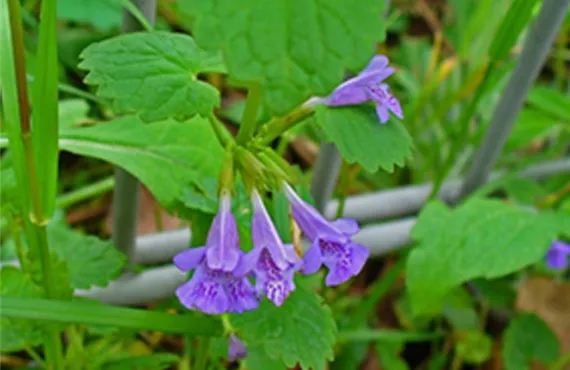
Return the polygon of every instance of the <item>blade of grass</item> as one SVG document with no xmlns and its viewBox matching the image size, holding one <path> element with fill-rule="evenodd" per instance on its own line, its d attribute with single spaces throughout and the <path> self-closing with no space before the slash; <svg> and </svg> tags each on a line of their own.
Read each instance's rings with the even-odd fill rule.
<svg viewBox="0 0 570 370">
<path fill-rule="evenodd" d="M 24 226 L 30 249 L 38 257 L 41 271 L 41 280 L 37 282 L 43 286 L 48 297 L 53 297 L 57 292 L 50 260 L 50 255 L 46 237 L 42 198 L 36 171 L 36 160 L 32 140 L 30 122 L 30 115 L 25 68 L 25 59 L 20 4 L 18 0 L 9 0 L 5 8 L 6 1 L 0 4 L 0 41 L 3 46 L 0 67 L 6 123 L 18 188 L 20 212 L 24 216 Z M 45 349 L 46 361 L 52 369 L 62 369 L 62 345 L 58 326 L 49 323 L 45 328 L 43 341 Z M 57 141 L 57 130 L 55 136 Z"/>
<path fill-rule="evenodd" d="M 441 332 L 416 332 L 388 329 L 368 329 L 370 330 L 341 331 L 338 336 L 339 341 L 362 341 L 366 342 L 375 341 L 385 341 L 408 342 L 418 342 L 436 340 L 443 337 L 445 334 Z"/>
<path fill-rule="evenodd" d="M 55 209 L 55 200 L 57 189 L 58 151 L 58 64 L 57 41 L 57 8 L 55 0 L 44 0 L 41 4 L 38 50 L 35 77 L 35 81 L 32 87 L 33 106 L 32 113 L 32 139 L 38 183 L 42 185 L 39 189 L 42 206 L 42 218 L 49 221 Z"/>
<path fill-rule="evenodd" d="M 148 330 L 205 336 L 219 336 L 223 334 L 223 330 L 221 322 L 215 318 L 195 313 L 182 314 L 178 315 L 140 309 L 117 307 L 92 302 L 80 301 L 63 301 L 33 298 L 2 297 L 0 304 L 2 317 L 21 318 L 36 320 L 42 320 L 65 323 L 100 325 L 137 330 Z"/>
</svg>

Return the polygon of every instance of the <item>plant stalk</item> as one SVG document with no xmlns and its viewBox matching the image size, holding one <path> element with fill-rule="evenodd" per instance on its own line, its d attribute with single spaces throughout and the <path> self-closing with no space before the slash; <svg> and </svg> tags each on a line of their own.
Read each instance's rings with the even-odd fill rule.
<svg viewBox="0 0 570 370">
<path fill-rule="evenodd" d="M 301 106 L 290 113 L 287 116 L 275 118 L 262 127 L 259 133 L 253 140 L 254 144 L 262 147 L 266 146 L 285 132 L 311 116 L 314 112 L 312 108 Z"/>
<path fill-rule="evenodd" d="M 39 184 L 37 176 L 30 121 L 30 109 L 28 97 L 27 79 L 25 69 L 26 65 L 25 60 L 20 4 L 18 0 L 8 0 L 10 30 L 12 41 L 13 58 L 16 81 L 17 98 L 19 110 L 19 126 L 10 125 L 9 130 L 19 132 L 20 145 L 11 145 L 16 150 L 22 150 L 15 155 L 25 160 L 15 162 L 21 166 L 25 166 L 25 169 L 21 169 L 15 172 L 25 172 L 26 176 L 17 176 L 17 180 L 21 181 L 20 187 L 24 189 L 31 200 L 24 201 L 21 205 L 25 216 L 24 225 L 30 248 L 34 249 L 39 257 L 43 285 L 48 298 L 56 298 L 56 285 L 50 261 L 50 254 L 45 226 L 47 222 L 44 218 Z M 59 329 L 55 324 L 46 324 L 44 343 L 47 364 L 54 369 L 61 369 L 63 365 L 62 352 L 62 347 Z M 16 135 L 11 134 L 10 138 L 15 139 Z"/>
<path fill-rule="evenodd" d="M 237 135 L 236 140 L 239 144 L 243 145 L 251 139 L 255 133 L 257 122 L 257 116 L 261 101 L 261 90 L 259 84 L 254 82 L 255 83 L 248 84 L 248 93 L 242 120 L 239 131 Z"/>
</svg>

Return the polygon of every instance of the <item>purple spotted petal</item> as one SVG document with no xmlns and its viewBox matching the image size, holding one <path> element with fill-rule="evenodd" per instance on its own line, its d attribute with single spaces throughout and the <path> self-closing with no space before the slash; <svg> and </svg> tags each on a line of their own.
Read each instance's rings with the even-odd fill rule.
<svg viewBox="0 0 570 370">
<path fill-rule="evenodd" d="M 302 200 L 288 184 L 284 184 L 285 193 L 290 202 L 295 220 L 303 232 L 312 243 L 312 245 L 303 257 L 303 273 L 309 274 L 317 271 L 322 264 L 326 265 L 329 270 L 325 283 L 330 286 L 343 283 L 353 276 L 357 275 L 362 269 L 369 255 L 369 249 L 365 246 L 351 242 L 351 236 L 360 231 L 356 221 L 349 219 L 341 219 L 329 222 L 311 206 Z"/>
<path fill-rule="evenodd" d="M 231 212 L 231 198 L 226 194 L 221 196 L 220 201 L 220 208 L 218 213 L 214 219 L 208 235 L 207 244 L 207 261 L 209 269 L 228 271 L 232 271 L 237 265 L 239 258 L 239 240 L 237 226 L 235 219 Z"/>
<path fill-rule="evenodd" d="M 295 288 L 295 285 L 293 281 L 294 273 L 296 271 L 300 268 L 301 263 L 291 264 L 287 269 L 280 269 L 275 263 L 272 257 L 268 251 L 264 248 L 261 252 L 255 268 L 256 286 L 256 290 L 260 293 L 262 293 L 277 306 L 281 306 L 287 297 L 292 293 Z"/>
<path fill-rule="evenodd" d="M 547 266 L 553 269 L 557 270 L 566 268 L 569 264 L 568 258 L 570 257 L 570 244 L 565 243 L 561 241 L 554 241 L 548 251 L 546 256 L 546 260 Z"/>
<path fill-rule="evenodd" d="M 247 357 L 247 349 L 242 341 L 235 334 L 231 333 L 228 338 L 228 357 L 230 361 L 236 361 L 237 359 L 241 359 Z"/>
<path fill-rule="evenodd" d="M 211 270 L 204 261 L 197 266 L 191 280 L 182 285 L 176 290 L 176 294 L 181 303 L 189 309 L 195 309 L 210 314 L 219 314 L 228 312 L 235 313 L 240 313 L 249 310 L 255 309 L 258 305 L 258 300 L 251 284 L 245 277 L 239 278 L 235 278 L 231 273 L 218 270 Z"/>
<path fill-rule="evenodd" d="M 252 220 L 252 237 L 255 248 L 263 249 L 267 249 L 278 268 L 283 270 L 289 267 L 290 264 L 295 263 L 298 259 L 295 254 L 287 253 L 286 249 L 266 209 L 259 193 L 255 190 L 252 191 L 252 201 L 254 212 Z"/>
</svg>

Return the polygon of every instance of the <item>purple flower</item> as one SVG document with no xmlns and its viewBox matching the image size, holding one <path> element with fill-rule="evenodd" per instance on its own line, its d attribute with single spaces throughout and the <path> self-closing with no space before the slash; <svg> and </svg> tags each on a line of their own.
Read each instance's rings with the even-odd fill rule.
<svg viewBox="0 0 570 370">
<path fill-rule="evenodd" d="M 253 271 L 256 279 L 256 289 L 259 294 L 263 294 L 277 306 L 281 306 L 287 297 L 295 288 L 293 278 L 295 271 L 300 270 L 301 262 L 292 245 L 283 243 L 267 212 L 259 193 L 255 189 L 252 193 L 252 200 L 254 211 L 252 223 L 253 250 L 243 257 L 243 262 L 236 273 L 240 274 Z"/>
<path fill-rule="evenodd" d="M 303 273 L 310 274 L 317 271 L 323 263 L 328 267 L 329 271 L 325 281 L 327 286 L 337 285 L 343 283 L 353 276 L 357 275 L 362 269 L 369 255 L 369 250 L 366 246 L 354 243 L 350 237 L 359 231 L 359 227 L 354 219 L 340 219 L 330 222 L 325 219 L 316 209 L 301 199 L 289 185 L 285 183 L 285 193 L 291 204 L 293 216 L 300 228 L 312 244 L 303 257 Z"/>
<path fill-rule="evenodd" d="M 226 312 L 232 312 L 239 313 L 256 308 L 259 303 L 252 285 L 244 275 L 239 276 L 233 272 L 239 268 L 243 253 L 239 248 L 239 240 L 236 222 L 230 211 L 231 202 L 228 195 L 222 195 L 220 203 L 220 210 L 212 224 L 205 247 L 194 248 L 181 252 L 174 257 L 174 264 L 182 271 L 196 270 L 191 279 L 176 290 L 176 294 L 182 304 L 190 309 L 196 309 L 209 314 L 220 314 Z"/>
<path fill-rule="evenodd" d="M 379 119 L 382 124 L 386 123 L 389 118 L 389 111 L 393 112 L 398 118 L 403 119 L 403 112 L 399 102 L 390 92 L 390 87 L 386 84 L 381 84 L 381 82 L 395 72 L 394 68 L 388 66 L 389 62 L 388 58 L 382 55 L 375 55 L 364 70 L 355 77 L 348 80 L 340 85 L 327 98 L 316 98 L 309 101 L 312 103 L 322 103 L 329 106 L 333 106 L 356 105 L 371 101 L 376 104 L 376 111 Z"/>
<path fill-rule="evenodd" d="M 547 253 L 546 258 L 546 262 L 548 267 L 552 269 L 558 270 L 566 268 L 569 265 L 568 258 L 570 255 L 570 244 L 560 241 L 553 241 L 551 246 Z"/>
<path fill-rule="evenodd" d="M 238 359 L 246 358 L 247 354 L 247 349 L 242 341 L 233 333 L 231 333 L 228 338 L 228 346 L 229 344 L 228 353 L 228 357 L 230 361 L 235 361 Z"/>
</svg>

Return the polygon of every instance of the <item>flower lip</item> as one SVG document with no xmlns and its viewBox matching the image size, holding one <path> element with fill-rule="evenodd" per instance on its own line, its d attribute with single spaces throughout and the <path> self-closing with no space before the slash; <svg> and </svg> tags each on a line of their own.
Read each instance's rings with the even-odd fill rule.
<svg viewBox="0 0 570 370">
<path fill-rule="evenodd" d="M 303 257 L 303 273 L 308 274 L 316 272 L 324 263 L 329 270 L 325 283 L 330 286 L 341 284 L 361 271 L 369 255 L 369 249 L 365 246 L 353 242 L 350 237 L 359 231 L 359 227 L 356 221 L 352 219 L 340 219 L 330 222 L 323 217 L 315 208 L 303 201 L 289 185 L 284 183 L 285 192 L 291 204 L 295 220 L 303 232 L 312 243 L 312 244 Z"/>
</svg>

